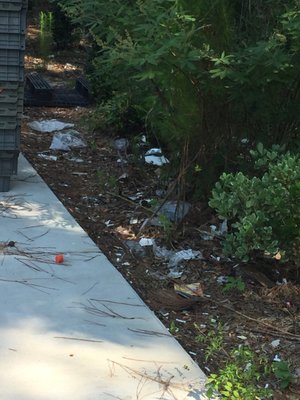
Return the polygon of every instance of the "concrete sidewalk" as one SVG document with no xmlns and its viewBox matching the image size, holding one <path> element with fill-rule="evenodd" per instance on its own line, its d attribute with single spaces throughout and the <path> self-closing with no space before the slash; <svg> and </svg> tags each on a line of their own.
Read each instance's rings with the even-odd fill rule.
<svg viewBox="0 0 300 400">
<path fill-rule="evenodd" d="M 0 272 L 0 325 L 0 400 L 100 400 L 205 399 L 204 390 L 205 375 L 148 308 L 77 223 L 25 159 L 20 156 L 18 177 L 12 180 L 10 193 L 0 193 L 0 217 L 1 221 L 0 240 L 1 259 Z M 65 263 L 55 264 L 55 254 L 65 254 Z"/>
</svg>

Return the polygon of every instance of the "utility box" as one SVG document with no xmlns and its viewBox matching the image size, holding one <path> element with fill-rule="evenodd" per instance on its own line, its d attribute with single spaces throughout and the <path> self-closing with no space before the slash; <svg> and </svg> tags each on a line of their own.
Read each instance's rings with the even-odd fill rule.
<svg viewBox="0 0 300 400">
<path fill-rule="evenodd" d="M 0 191 L 8 191 L 10 188 L 10 177 L 17 173 L 18 159 L 20 148 L 21 122 L 23 112 L 24 94 L 24 61 L 25 41 L 27 0 L 0 0 Z"/>
</svg>

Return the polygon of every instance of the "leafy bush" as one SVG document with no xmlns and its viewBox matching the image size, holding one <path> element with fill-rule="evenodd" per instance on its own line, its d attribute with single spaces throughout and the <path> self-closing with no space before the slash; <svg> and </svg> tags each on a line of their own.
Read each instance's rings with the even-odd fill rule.
<svg viewBox="0 0 300 400">
<path fill-rule="evenodd" d="M 264 399 L 272 397 L 271 390 L 259 387 L 259 381 L 267 375 L 269 368 L 265 359 L 260 358 L 247 347 L 241 347 L 232 351 L 228 360 L 224 368 L 220 369 L 217 374 L 211 374 L 208 378 L 207 388 L 208 390 L 207 394 L 209 398 L 215 398 L 214 394 L 216 391 L 221 394 L 221 399 L 236 400 L 251 400 L 264 398 Z"/>
<path fill-rule="evenodd" d="M 109 101 L 109 109 L 119 109 L 112 104 L 119 104 L 120 95 L 130 98 L 129 108 L 137 111 L 148 131 L 158 136 L 162 144 L 171 154 L 173 170 L 177 167 L 189 172 L 188 182 L 193 192 L 199 185 L 203 194 L 203 185 L 209 189 L 222 170 L 231 168 L 240 150 L 240 139 L 246 137 L 254 144 L 259 140 L 268 145 L 275 143 L 289 143 L 295 138 L 300 127 L 300 46 L 300 6 L 297 0 L 259 0 L 252 2 L 245 0 L 206 0 L 195 2 L 184 0 L 84 0 L 59 0 L 61 4 L 73 21 L 81 25 L 93 47 L 92 76 L 95 92 L 99 94 L 100 102 Z M 196 166 L 200 166 L 203 172 L 195 173 Z"/>
<path fill-rule="evenodd" d="M 289 153 L 282 154 L 278 153 L 278 146 L 267 152 L 260 143 L 252 154 L 255 159 L 255 166 L 264 169 L 260 176 L 249 177 L 240 172 L 233 174 L 223 173 L 212 192 L 212 197 L 209 203 L 211 207 L 215 209 L 221 218 L 227 218 L 231 224 L 231 232 L 225 237 L 224 249 L 227 254 L 246 261 L 254 251 L 266 252 L 275 255 L 279 252 L 283 256 L 293 258 L 295 244 L 299 243 L 300 231 L 300 156 Z"/>
</svg>

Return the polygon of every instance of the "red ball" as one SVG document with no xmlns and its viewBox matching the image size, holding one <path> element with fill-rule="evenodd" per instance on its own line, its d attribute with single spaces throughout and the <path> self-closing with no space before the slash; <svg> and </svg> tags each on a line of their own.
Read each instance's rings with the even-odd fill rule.
<svg viewBox="0 0 300 400">
<path fill-rule="evenodd" d="M 55 263 L 60 264 L 64 262 L 64 256 L 61 254 L 59 254 L 55 256 Z"/>
</svg>

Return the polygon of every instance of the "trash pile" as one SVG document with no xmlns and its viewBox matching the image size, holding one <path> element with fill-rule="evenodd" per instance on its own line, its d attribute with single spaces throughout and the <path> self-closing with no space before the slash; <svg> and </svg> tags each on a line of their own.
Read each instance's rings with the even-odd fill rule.
<svg viewBox="0 0 300 400">
<path fill-rule="evenodd" d="M 49 151 L 39 153 L 38 157 L 48 161 L 57 161 L 58 157 L 57 152 L 64 152 L 64 158 L 72 162 L 79 163 L 84 162 L 84 160 L 71 154 L 65 154 L 65 152 L 70 152 L 74 149 L 80 149 L 86 147 L 86 143 L 82 138 L 79 132 L 73 129 L 69 129 L 74 127 L 74 124 L 62 122 L 55 119 L 49 120 L 34 121 L 29 123 L 28 126 L 35 131 L 42 133 L 48 134 L 53 133 L 52 142 L 50 146 Z"/>
</svg>

